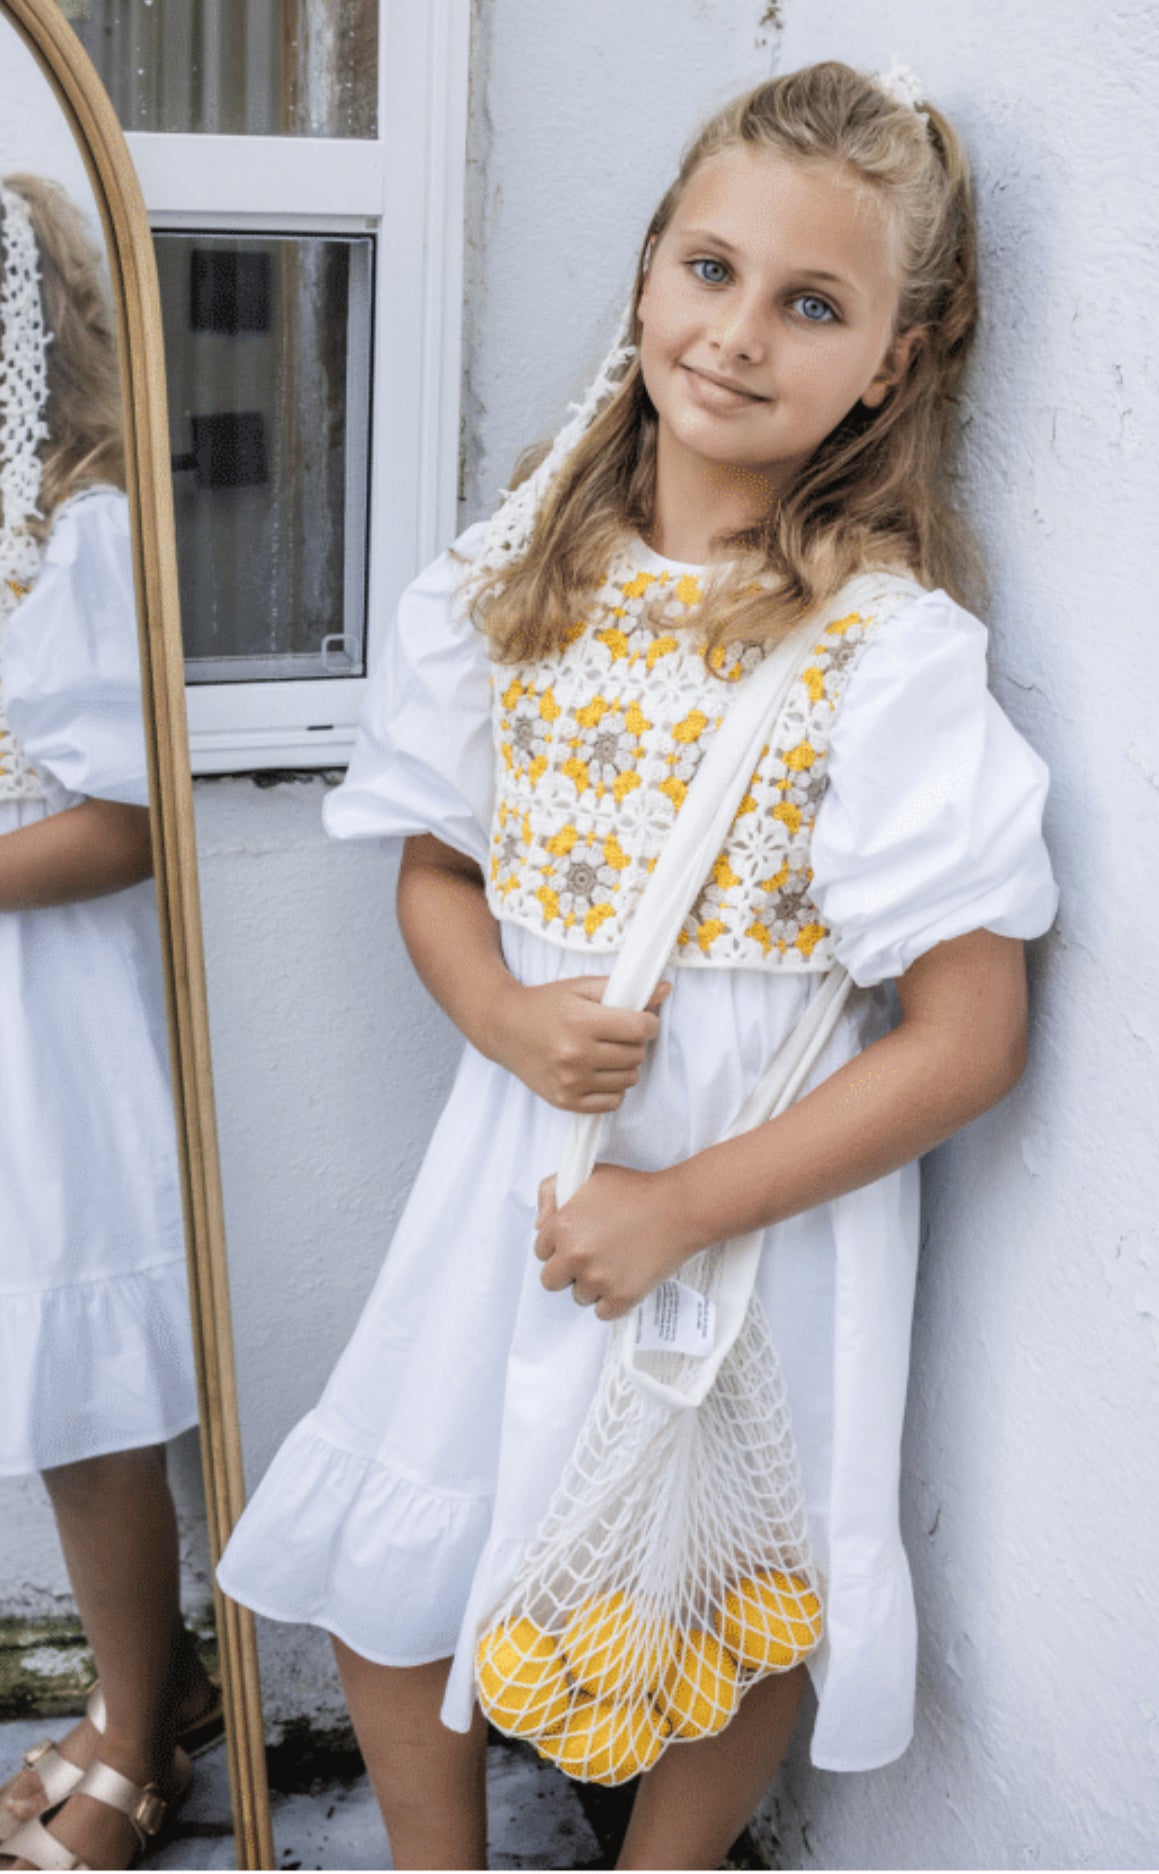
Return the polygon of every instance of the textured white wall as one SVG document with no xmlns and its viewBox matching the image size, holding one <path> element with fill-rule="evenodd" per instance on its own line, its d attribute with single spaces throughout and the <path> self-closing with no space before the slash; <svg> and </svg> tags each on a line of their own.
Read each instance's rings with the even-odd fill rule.
<svg viewBox="0 0 1159 1874">
<path fill-rule="evenodd" d="M 1124 0 L 977 0 L 968 9 L 918 0 L 787 0 L 780 69 L 835 55 L 872 70 L 903 56 L 963 131 L 975 166 L 983 241 L 984 327 L 965 406 L 964 494 L 990 558 L 991 679 L 998 697 L 1053 769 L 1046 829 L 1063 894 L 1056 931 L 1032 949 L 1033 1034 L 1029 1072 L 1008 1100 L 925 1161 L 925 1228 L 905 1460 L 904 1528 L 915 1574 L 922 1637 L 917 1741 L 898 1765 L 866 1777 L 812 1773 L 799 1749 L 780 1806 L 790 1862 L 834 1867 L 1153 1866 L 1159 1839 L 1159 1627 L 1154 1596 L 1159 1520 L 1154 1484 L 1159 1375 L 1159 1261 L 1155 1171 L 1159 782 L 1159 645 L 1152 624 L 1159 480 L 1159 251 L 1152 185 L 1159 153 L 1159 21 L 1151 8 Z"/>
</svg>

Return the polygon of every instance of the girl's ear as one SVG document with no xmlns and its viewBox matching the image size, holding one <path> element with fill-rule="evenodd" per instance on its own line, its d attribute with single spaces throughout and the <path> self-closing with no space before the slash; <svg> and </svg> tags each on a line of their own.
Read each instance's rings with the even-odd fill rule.
<svg viewBox="0 0 1159 1874">
<path fill-rule="evenodd" d="M 877 372 L 862 394 L 861 401 L 867 408 L 879 408 L 887 397 L 905 378 L 914 359 L 926 341 L 927 331 L 926 327 L 915 326 L 896 336 L 891 343 Z"/>
<path fill-rule="evenodd" d="M 637 315 L 643 303 L 648 288 L 650 277 L 650 267 L 656 243 L 657 236 L 653 235 L 649 239 L 645 252 L 643 267 L 643 279 L 637 303 Z"/>
</svg>

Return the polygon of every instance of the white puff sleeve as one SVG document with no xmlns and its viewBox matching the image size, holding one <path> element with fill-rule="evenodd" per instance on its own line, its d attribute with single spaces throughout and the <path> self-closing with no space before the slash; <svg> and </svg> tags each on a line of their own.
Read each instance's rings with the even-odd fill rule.
<svg viewBox="0 0 1159 1874">
<path fill-rule="evenodd" d="M 149 806 L 136 606 L 127 499 L 119 490 L 103 489 L 84 494 L 59 512 L 51 531 L 32 591 L 10 618 L 3 644 L 5 703 L 10 723 L 37 772 L 69 793 Z"/>
<path fill-rule="evenodd" d="M 1056 915 L 1058 891 L 1041 828 L 1050 775 L 1047 765 L 1012 724 L 986 685 L 987 627 L 940 590 L 923 596 L 884 622 L 860 656 L 835 717 L 829 746 L 829 784 L 819 806 L 812 834 L 812 897 L 834 937 L 835 956 L 861 987 L 899 976 L 928 948 L 977 928 L 1027 940 L 1046 932 Z"/>
<path fill-rule="evenodd" d="M 489 665 L 482 635 L 454 604 L 458 589 L 469 569 L 446 553 L 424 570 L 403 593 L 383 651 L 370 677 L 354 751 L 345 780 L 326 799 L 322 811 L 326 832 L 339 839 L 394 837 L 431 833 L 484 866 L 487 858 L 494 785 L 491 728 Z M 487 523 L 480 522 L 467 529 L 454 543 L 454 551 L 472 561 L 482 545 Z"/>
</svg>

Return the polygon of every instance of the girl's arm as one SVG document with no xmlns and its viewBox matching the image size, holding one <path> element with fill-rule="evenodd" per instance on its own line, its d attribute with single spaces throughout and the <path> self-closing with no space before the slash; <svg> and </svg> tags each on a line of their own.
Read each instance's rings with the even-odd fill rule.
<svg viewBox="0 0 1159 1874">
<path fill-rule="evenodd" d="M 510 973 L 503 959 L 499 926 L 487 904 L 482 873 L 474 861 L 430 834 L 406 839 L 398 886 L 398 919 L 409 954 L 425 986 L 476 1050 L 509 1069 L 544 1099 L 567 1110 L 590 1112 L 613 1110 L 637 1079 L 647 1046 L 659 1031 L 657 1008 L 670 987 L 662 983 L 645 1012 L 602 1008 L 605 976 L 578 976 L 539 986 L 524 986 Z"/>
<path fill-rule="evenodd" d="M 567 1205 L 555 1209 L 551 1178 L 541 1188 L 541 1218 L 535 1251 L 545 1263 L 541 1279 L 549 1290 L 576 1284 L 576 1300 L 593 1303 L 603 1320 L 625 1313 L 696 1250 L 797 1214 L 884 1176 L 924 1153 L 1000 1100 L 1017 1083 L 1026 1061 L 1026 987 L 1023 943 L 982 929 L 933 947 L 896 980 L 903 1018 L 894 1030 L 877 1040 L 776 1118 L 734 1139 L 712 1146 L 666 1171 L 646 1174 L 603 1165 Z"/>
<path fill-rule="evenodd" d="M 145 807 L 89 797 L 74 806 L 0 835 L 0 913 L 50 907 L 107 895 L 138 883 L 152 875 L 153 870 L 149 810 Z"/>
</svg>

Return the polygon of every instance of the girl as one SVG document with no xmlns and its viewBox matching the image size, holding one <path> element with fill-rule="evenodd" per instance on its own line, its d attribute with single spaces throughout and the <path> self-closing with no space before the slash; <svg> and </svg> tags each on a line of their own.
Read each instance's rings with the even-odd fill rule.
<svg viewBox="0 0 1159 1874">
<path fill-rule="evenodd" d="M 82 1623 L 101 1677 L 84 1721 L 56 1745 L 38 1746 L 0 1793 L 0 1862 L 31 1866 L 128 1866 L 189 1773 L 175 1736 L 200 1743 L 220 1725 L 220 1703 L 180 1619 L 176 1517 L 164 1470 L 164 1441 L 198 1421 L 151 846 L 117 355 L 101 265 L 79 212 L 57 185 L 23 174 L 0 183 L 0 1173 L 0 1476 L 44 1473 Z"/>
<path fill-rule="evenodd" d="M 399 919 L 418 973 L 470 1043 L 375 1291 L 319 1406 L 291 1433 L 236 1531 L 219 1572 L 226 1590 L 262 1613 L 328 1627 L 398 1867 L 483 1865 L 483 1726 L 471 1700 L 473 1649 L 510 1563 L 536 1529 L 597 1383 L 606 1329 L 700 1247 L 764 1227 L 759 1293 L 782 1353 L 826 1604 L 825 1641 L 807 1664 L 819 1697 L 811 1757 L 827 1769 L 868 1769 L 898 1757 L 911 1737 L 915 1638 L 912 1593 L 898 1529 L 898 1467 L 918 1226 L 918 1156 L 1008 1093 L 1026 1061 L 1024 940 L 1048 929 L 1058 897 L 1040 830 L 1048 772 L 986 690 L 986 629 L 954 599 L 961 549 L 937 479 L 945 422 L 976 320 L 974 227 L 966 163 L 954 131 L 901 74 L 879 82 L 831 62 L 765 83 L 719 112 L 693 141 L 644 238 L 628 313 L 630 347 L 614 351 L 575 420 L 490 525 L 473 527 L 406 592 L 346 781 L 326 805 L 336 837 L 404 836 Z M 808 613 L 817 638 L 651 1004 L 642 1014 L 602 1007 L 602 986 L 634 906 L 735 685 Z M 793 1732 L 802 1667 L 756 1683 L 718 1737 L 671 1747 L 639 1785 L 621 1867 L 716 1866 L 765 1789 Z M 802 1097 L 779 1118 L 725 1144 L 718 1141 L 836 957 L 857 985 Z M 562 1209 L 551 1186 L 572 1112 L 614 1112 L 605 1163 Z M 878 599 L 843 602 L 847 580 L 880 572 Z"/>
</svg>

